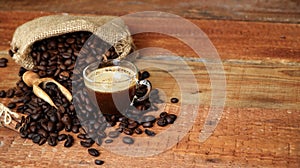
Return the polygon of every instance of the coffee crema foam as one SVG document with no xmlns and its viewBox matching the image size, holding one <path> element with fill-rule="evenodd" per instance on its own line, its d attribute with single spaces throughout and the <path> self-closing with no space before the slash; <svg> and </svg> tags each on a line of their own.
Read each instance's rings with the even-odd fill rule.
<svg viewBox="0 0 300 168">
<path fill-rule="evenodd" d="M 136 84 L 135 77 L 136 74 L 131 70 L 127 68 L 123 67 L 114 66 L 112 67 L 108 67 L 97 69 L 93 71 L 87 75 L 87 78 L 93 81 L 94 82 L 85 81 L 85 85 L 89 88 L 95 91 L 102 92 L 109 92 L 109 93 L 121 91 L 129 88 L 135 85 Z"/>
</svg>

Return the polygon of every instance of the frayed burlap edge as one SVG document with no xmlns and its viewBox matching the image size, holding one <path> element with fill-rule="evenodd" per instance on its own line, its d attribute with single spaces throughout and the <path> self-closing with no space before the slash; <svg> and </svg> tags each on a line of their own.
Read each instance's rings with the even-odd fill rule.
<svg viewBox="0 0 300 168">
<path fill-rule="evenodd" d="M 127 27 L 122 20 L 116 17 L 112 16 L 83 16 L 61 15 L 53 15 L 41 17 L 25 23 L 17 28 L 13 36 L 11 44 L 11 49 L 13 53 L 13 59 L 19 64 L 25 68 L 30 70 L 34 66 L 32 58 L 30 55 L 31 50 L 31 46 L 36 42 L 47 38 L 56 36 L 68 33 L 82 31 L 86 31 L 91 32 L 95 34 L 105 41 L 112 45 L 115 49 L 116 53 L 119 55 L 118 59 L 122 59 L 126 57 L 134 47 L 133 41 L 131 37 Z"/>
</svg>

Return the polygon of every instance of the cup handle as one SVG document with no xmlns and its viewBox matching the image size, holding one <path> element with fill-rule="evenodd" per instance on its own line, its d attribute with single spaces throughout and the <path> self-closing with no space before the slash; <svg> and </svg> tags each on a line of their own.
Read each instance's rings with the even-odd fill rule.
<svg viewBox="0 0 300 168">
<path fill-rule="evenodd" d="M 133 100 L 135 100 L 139 102 L 143 101 L 148 98 L 152 88 L 152 86 L 150 82 L 151 81 L 145 80 L 141 80 L 137 82 L 138 85 L 141 86 L 139 85 L 143 85 L 147 86 L 147 91 L 145 95 L 141 97 L 138 98 L 136 95 L 134 96 Z M 132 101 L 131 105 L 133 105 L 133 102 L 135 101 Z"/>
</svg>

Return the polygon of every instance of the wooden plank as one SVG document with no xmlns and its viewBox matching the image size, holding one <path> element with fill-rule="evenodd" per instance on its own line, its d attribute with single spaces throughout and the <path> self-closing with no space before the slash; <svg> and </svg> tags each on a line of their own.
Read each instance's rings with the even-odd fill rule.
<svg viewBox="0 0 300 168">
<path fill-rule="evenodd" d="M 291 62 L 299 62 L 300 48 L 298 44 L 300 39 L 299 24 L 283 24 L 277 23 L 277 24 L 254 22 L 249 23 L 247 22 L 208 20 L 190 20 L 196 25 L 207 35 L 218 51 L 221 59 L 235 59 L 269 61 L 267 60 L 284 63 Z M 178 55 L 186 57 L 198 57 L 195 53 L 191 51 L 189 47 L 182 42 L 174 38 L 165 35 L 152 33 L 145 33 L 141 34 L 138 34 L 133 37 L 138 48 L 151 47 L 159 47 L 167 49 Z M 16 27 L 39 16 L 49 15 L 52 13 L 20 12 L 6 12 L 0 11 L 0 18 L 1 22 L 0 27 L 0 38 L 2 39 L 0 42 L 0 50 L 6 53 L 9 48 L 9 45 Z M 131 27 L 136 29 L 141 28 L 141 25 L 130 25 Z M 178 25 L 178 30 L 184 30 L 184 25 Z M 163 24 L 159 25 L 154 25 L 158 28 L 164 28 Z M 142 18 L 136 18 L 137 20 L 142 22 Z M 145 38 L 149 39 L 146 41 L 143 39 Z"/>
<path fill-rule="evenodd" d="M 188 1 L 170 0 L 166 1 L 148 0 L 134 1 L 126 0 L 120 1 L 112 0 L 108 2 L 106 1 L 95 1 L 91 0 L 81 1 L 48 1 L 44 0 L 38 1 L 26 0 L 28 1 L 1 1 L 0 10 L 13 11 L 20 11 L 53 12 L 57 12 L 89 14 L 96 14 L 122 15 L 130 13 L 146 11 L 161 11 L 176 14 L 187 18 L 202 19 L 215 19 L 238 20 L 257 21 L 278 22 L 299 23 L 300 13 L 299 11 L 300 5 L 299 1 L 295 0 L 269 1 L 267 0 L 253 1 L 238 1 L 232 0 L 222 1 L 224 0 L 206 1 L 192 0 Z"/>
<path fill-rule="evenodd" d="M 116 155 L 100 148 L 99 149 L 103 151 L 101 157 L 107 161 L 106 166 L 116 166 L 115 163 L 127 165 L 125 167 L 131 167 L 143 164 L 151 164 L 155 161 L 154 167 L 164 167 L 168 165 L 168 160 L 173 166 L 186 167 L 225 166 L 252 166 L 256 165 L 272 167 L 283 166 L 288 166 L 290 167 L 299 166 L 300 148 L 299 144 L 300 140 L 300 128 L 299 122 L 300 118 L 298 104 L 300 96 L 299 87 L 299 77 L 295 77 L 280 73 L 283 69 L 291 71 L 299 69 L 299 66 L 293 67 L 276 64 L 270 65 L 259 65 L 247 64 L 247 62 L 224 62 L 227 78 L 227 92 L 226 107 L 219 124 L 213 135 L 208 140 L 203 143 L 198 142 L 198 138 L 208 112 L 211 92 L 209 86 L 210 85 L 208 75 L 201 63 L 189 62 L 198 80 L 200 88 L 199 96 L 201 97 L 202 102 L 198 112 L 198 116 L 191 130 L 176 146 L 164 153 L 156 156 L 133 160 Z M 22 166 L 40 165 L 40 151 L 44 151 L 42 161 L 46 166 L 92 166 L 94 161 L 90 158 L 78 160 L 78 158 L 86 158 L 87 153 L 84 149 L 79 147 L 79 140 L 76 140 L 76 146 L 69 149 L 63 150 L 60 144 L 54 148 L 45 145 L 41 147 L 34 145 L 30 141 L 21 139 L 17 134 L 13 134 L 8 130 L 1 128 L 0 140 L 4 144 L 0 160 L 7 165 L 20 165 L 22 160 Z M 149 70 L 152 76 L 150 79 L 154 87 L 163 90 L 167 98 L 175 95 L 179 95 L 180 91 L 174 87 L 174 79 L 170 78 L 166 72 L 158 71 L 150 68 Z M 3 79 L 7 79 L 7 83 L 1 83 L 1 86 L 5 89 L 13 85 L 17 79 L 16 75 L 10 79 L 4 74 L 16 74 L 18 66 L 11 62 L 10 66 L 15 68 L 6 68 L 1 72 Z M 150 59 L 152 63 L 157 64 L 163 60 Z M 21 156 L 14 156 L 19 152 L 25 153 Z M 177 70 L 177 74 L 184 74 L 184 71 Z M 173 63 L 167 66 L 178 67 Z M 172 86 L 168 83 L 160 81 L 166 81 L 166 77 Z M 1 102 L 10 101 L 7 99 L 2 99 Z M 59 157 L 60 160 L 51 160 Z M 76 155 L 71 155 L 68 153 L 76 153 Z M 55 150 L 55 156 L 51 151 Z M 28 151 L 38 151 L 35 153 Z M 186 94 L 194 94 L 190 92 Z M 295 94 L 288 94 L 291 92 Z"/>
</svg>

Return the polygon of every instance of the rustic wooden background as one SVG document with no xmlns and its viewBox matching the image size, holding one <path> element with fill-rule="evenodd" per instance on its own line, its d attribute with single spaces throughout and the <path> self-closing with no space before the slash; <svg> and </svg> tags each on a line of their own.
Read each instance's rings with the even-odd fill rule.
<svg viewBox="0 0 300 168">
<path fill-rule="evenodd" d="M 206 33 L 216 48 L 222 60 L 226 75 L 227 83 L 226 87 L 227 91 L 225 109 L 219 124 L 211 137 L 203 143 L 198 142 L 198 137 L 201 130 L 210 105 L 211 90 L 208 75 L 203 64 L 197 60 L 197 56 L 188 46 L 173 38 L 159 34 L 151 33 L 138 34 L 134 36 L 135 43 L 138 49 L 146 47 L 160 47 L 165 48 L 183 57 L 196 75 L 199 86 L 199 94 L 201 98 L 201 103 L 196 121 L 189 133 L 173 148 L 156 156 L 135 158 L 118 155 L 112 153 L 99 147 L 101 154 L 100 158 L 106 161 L 103 167 L 238 167 L 300 167 L 300 45 L 300 4 L 299 0 L 270 1 L 266 0 L 258 1 L 207 1 L 203 2 L 195 0 L 189 1 L 172 0 L 168 1 L 107 1 L 48 1 L 4 1 L 0 0 L 0 57 L 5 57 L 9 59 L 8 68 L 0 68 L 0 89 L 8 89 L 16 84 L 19 66 L 14 63 L 7 53 L 14 30 L 21 24 L 40 16 L 65 13 L 74 14 L 103 15 L 120 15 L 147 10 L 158 10 L 173 13 L 187 18 Z M 94 158 L 88 156 L 86 149 L 82 148 L 77 139 L 73 148 L 65 149 L 61 143 L 55 147 L 34 145 L 31 141 L 20 138 L 18 134 L 5 128 L 0 128 L 0 167 L 51 167 L 55 166 L 64 167 L 92 167 Z M 153 86 L 163 88 L 168 98 L 179 93 L 177 87 L 168 87 L 160 82 L 169 76 L 165 73 L 151 70 Z M 0 99 L 1 103 L 7 103 L 9 99 Z M 179 30 L 185 29 L 183 25 L 178 25 Z M 129 25 L 130 29 L 138 28 L 134 25 Z M 170 66 L 166 61 L 166 66 Z"/>
</svg>

